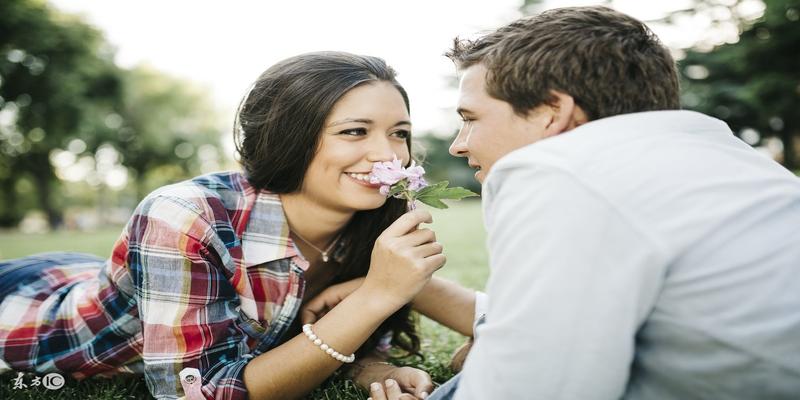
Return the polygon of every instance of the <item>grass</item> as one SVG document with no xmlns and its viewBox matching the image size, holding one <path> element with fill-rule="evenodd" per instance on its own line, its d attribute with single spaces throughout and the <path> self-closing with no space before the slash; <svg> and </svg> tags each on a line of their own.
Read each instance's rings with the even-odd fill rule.
<svg viewBox="0 0 800 400">
<path fill-rule="evenodd" d="M 448 263 L 437 275 L 460 282 L 466 286 L 478 289 L 482 288 L 488 275 L 488 263 L 485 248 L 485 234 L 481 220 L 480 205 L 477 201 L 454 202 L 449 210 L 432 210 L 434 221 L 432 227 L 437 233 L 437 239 L 444 245 Z M 57 390 L 47 390 L 40 386 L 13 390 L 15 373 L 0 374 L 0 399 L 27 399 L 31 400 L 50 399 L 111 400 L 144 399 L 151 398 L 142 377 L 91 378 L 79 381 L 68 378 L 64 387 Z M 0 259 L 14 258 L 46 251 L 79 251 L 107 257 L 114 242 L 118 236 L 121 228 L 110 228 L 90 233 L 62 232 L 30 235 L 13 232 L 0 232 Z M 423 359 L 413 358 L 395 361 L 399 364 L 416 366 L 429 372 L 438 385 L 454 374 L 448 367 L 451 353 L 464 341 L 463 337 L 423 317 L 420 321 Z M 308 396 L 314 399 L 366 399 L 368 395 L 348 380 L 335 375 Z M 36 375 L 26 373 L 23 383 L 30 384 Z"/>
</svg>

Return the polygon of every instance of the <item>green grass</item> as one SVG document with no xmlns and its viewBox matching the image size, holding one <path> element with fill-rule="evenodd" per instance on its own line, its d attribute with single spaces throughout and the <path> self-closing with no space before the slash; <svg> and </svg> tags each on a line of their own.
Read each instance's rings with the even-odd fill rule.
<svg viewBox="0 0 800 400">
<path fill-rule="evenodd" d="M 481 289 L 488 275 L 485 235 L 482 223 L 479 202 L 475 201 L 454 202 L 449 210 L 431 210 L 435 220 L 431 227 L 437 232 L 437 238 L 444 246 L 448 261 L 444 268 L 436 274 L 457 281 L 469 287 Z M 15 373 L 0 374 L 0 399 L 63 399 L 104 400 L 143 399 L 151 398 L 142 377 L 91 378 L 81 381 L 67 379 L 66 385 L 58 390 L 48 390 L 41 387 L 13 390 Z M 92 233 L 58 232 L 45 234 L 29 235 L 13 232 L 0 232 L 0 259 L 14 258 L 46 251 L 81 251 L 107 257 L 122 228 L 109 228 Z M 452 352 L 464 341 L 463 337 L 425 318 L 421 318 L 420 326 L 424 359 L 412 358 L 394 361 L 399 364 L 416 366 L 429 372 L 436 383 L 442 383 L 453 375 L 447 366 Z M 367 399 L 367 394 L 359 389 L 350 381 L 334 375 L 308 397 L 315 399 Z M 29 384 L 35 375 L 27 374 L 23 382 Z"/>
</svg>

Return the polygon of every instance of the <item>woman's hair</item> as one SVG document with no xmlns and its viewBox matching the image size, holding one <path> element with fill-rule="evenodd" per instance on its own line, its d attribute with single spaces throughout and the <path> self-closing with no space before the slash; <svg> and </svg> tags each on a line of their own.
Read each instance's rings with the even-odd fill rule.
<svg viewBox="0 0 800 400">
<path fill-rule="evenodd" d="M 300 189 L 307 169 L 318 148 L 325 120 L 336 102 L 350 90 L 360 85 L 383 81 L 391 83 L 400 93 L 408 111 L 409 103 L 407 94 L 395 78 L 396 72 L 380 58 L 337 52 L 316 52 L 295 56 L 277 63 L 262 73 L 239 106 L 234 125 L 234 136 L 239 159 L 249 183 L 257 190 L 265 190 L 275 193 L 291 193 Z M 385 204 L 377 209 L 357 212 L 341 233 L 338 257 L 342 262 L 333 283 L 338 283 L 366 275 L 370 264 L 372 248 L 378 236 L 407 210 L 405 201 L 389 197 Z M 406 306 L 390 316 L 359 350 L 361 354 L 372 350 L 383 335 L 391 331 L 393 335 L 393 344 L 412 354 L 419 354 L 419 341 L 414 320 L 410 314 L 410 307 Z M 411 139 L 409 135 L 407 145 L 411 153 Z"/>
</svg>

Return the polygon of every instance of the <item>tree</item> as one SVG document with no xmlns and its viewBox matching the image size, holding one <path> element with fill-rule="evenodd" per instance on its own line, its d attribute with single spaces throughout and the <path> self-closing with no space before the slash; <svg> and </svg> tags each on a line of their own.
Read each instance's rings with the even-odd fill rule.
<svg viewBox="0 0 800 400">
<path fill-rule="evenodd" d="M 124 77 L 123 104 L 120 110 L 120 124 L 114 143 L 125 159 L 124 164 L 131 170 L 135 183 L 137 196 L 140 200 L 152 188 L 177 179 L 185 178 L 205 169 L 212 169 L 222 159 L 219 151 L 221 127 L 219 115 L 208 100 L 208 95 L 204 90 L 179 79 L 165 75 L 148 67 L 141 66 L 127 72 Z M 148 179 L 147 174 L 158 170 L 162 179 Z M 165 175 L 165 171 L 174 171 Z"/>
<path fill-rule="evenodd" d="M 681 64 L 684 106 L 715 116 L 726 121 L 737 134 L 750 132 L 750 137 L 744 137 L 752 144 L 758 143 L 758 137 L 774 136 L 780 139 L 783 145 L 782 163 L 791 170 L 798 170 L 796 137 L 800 137 L 800 81 L 800 59 L 798 55 L 800 40 L 800 0 L 766 0 L 766 8 L 762 17 L 745 25 L 737 43 L 720 45 L 707 52 L 695 50 L 688 51 Z M 752 137 L 752 130 L 760 134 Z"/>
<path fill-rule="evenodd" d="M 0 112 L 3 116 L 0 126 L 0 164 L 3 171 L 0 175 L 1 186 L 5 189 L 4 204 L 0 218 L 5 224 L 17 222 L 19 216 L 13 190 L 17 181 L 24 175 L 29 175 L 35 186 L 39 207 L 45 211 L 51 224 L 56 225 L 60 220 L 60 212 L 55 202 L 58 183 L 49 159 L 51 148 L 66 147 L 71 139 L 80 138 L 90 145 L 102 138 L 102 128 L 94 118 L 111 110 L 118 97 L 120 86 L 118 70 L 113 63 L 111 50 L 97 30 L 71 16 L 58 13 L 42 2 L 14 0 L 0 1 Z"/>
</svg>

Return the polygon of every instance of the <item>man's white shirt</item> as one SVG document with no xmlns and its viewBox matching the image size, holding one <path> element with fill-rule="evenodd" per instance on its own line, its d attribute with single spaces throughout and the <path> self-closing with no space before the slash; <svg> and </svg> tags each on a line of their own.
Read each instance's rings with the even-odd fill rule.
<svg viewBox="0 0 800 400">
<path fill-rule="evenodd" d="M 800 391 L 800 179 L 735 137 L 723 122 L 691 111 L 659 111 L 616 116 L 591 122 L 573 130 L 514 151 L 497 162 L 488 175 L 483 190 L 484 216 L 488 234 L 491 273 L 487 288 L 489 300 L 476 303 L 476 313 L 487 307 L 486 323 L 477 328 L 478 338 L 467 360 L 456 399 L 709 399 L 796 398 Z"/>
</svg>

